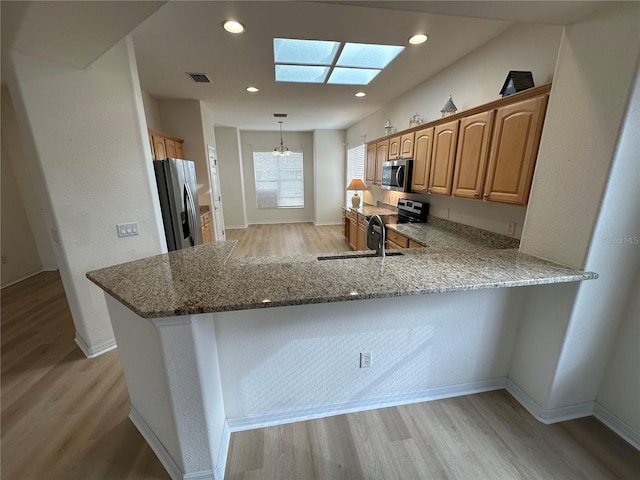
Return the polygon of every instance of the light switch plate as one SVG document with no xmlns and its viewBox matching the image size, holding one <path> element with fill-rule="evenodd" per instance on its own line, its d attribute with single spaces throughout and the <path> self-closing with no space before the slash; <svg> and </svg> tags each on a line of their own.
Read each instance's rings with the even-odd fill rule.
<svg viewBox="0 0 640 480">
<path fill-rule="evenodd" d="M 131 223 L 127 223 L 117 224 L 117 231 L 119 237 L 134 236 L 139 234 L 139 226 L 138 222 L 133 222 Z"/>
</svg>

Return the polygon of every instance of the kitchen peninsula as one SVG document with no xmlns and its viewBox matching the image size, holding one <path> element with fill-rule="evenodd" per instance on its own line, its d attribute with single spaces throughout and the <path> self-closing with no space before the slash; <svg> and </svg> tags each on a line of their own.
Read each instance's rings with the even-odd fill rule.
<svg viewBox="0 0 640 480">
<path fill-rule="evenodd" d="M 317 254 L 241 259 L 231 257 L 236 242 L 217 242 L 89 272 L 87 277 L 104 290 L 131 402 L 131 418 L 173 478 L 223 478 L 230 432 L 347 412 L 502 388 L 506 386 L 526 288 L 573 288 L 574 282 L 597 278 L 597 274 L 574 270 L 477 239 L 466 238 L 432 225 L 424 248 L 404 249 L 402 256 L 318 260 Z M 359 369 L 359 352 L 372 351 L 372 367 Z"/>
</svg>

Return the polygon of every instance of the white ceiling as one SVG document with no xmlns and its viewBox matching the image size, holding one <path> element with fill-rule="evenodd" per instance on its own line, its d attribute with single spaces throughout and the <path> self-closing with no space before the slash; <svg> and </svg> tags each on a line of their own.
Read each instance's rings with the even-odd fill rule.
<svg viewBox="0 0 640 480">
<path fill-rule="evenodd" d="M 118 2 L 10 2 L 2 1 L 2 64 L 9 48 L 83 68 L 125 35 L 132 31 L 142 89 L 159 98 L 201 99 L 213 110 L 216 125 L 233 126 L 246 130 L 278 130 L 273 112 L 287 112 L 289 116 L 284 125 L 284 130 L 345 129 L 497 35 L 523 21 L 560 24 L 567 24 L 600 7 L 604 2 L 487 2 L 483 1 L 411 2 L 402 1 L 386 2 L 224 1 Z M 283 37 L 403 45 L 408 47 L 366 87 L 336 85 L 275 83 L 272 46 L 274 37 Z M 232 17 L 245 24 L 247 32 L 234 36 L 223 30 L 220 23 Z M 429 41 L 419 46 L 407 45 L 408 36 L 419 31 L 429 33 Z M 195 84 L 184 72 L 206 72 L 214 82 L 210 84 Z M 262 90 L 253 96 L 244 91 L 247 85 L 256 85 Z M 366 98 L 358 99 L 353 94 L 361 89 L 367 92 Z"/>
</svg>

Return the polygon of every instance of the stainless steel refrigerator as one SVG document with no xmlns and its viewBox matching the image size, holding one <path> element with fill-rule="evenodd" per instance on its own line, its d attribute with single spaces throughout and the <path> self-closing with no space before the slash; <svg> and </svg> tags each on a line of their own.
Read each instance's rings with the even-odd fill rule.
<svg viewBox="0 0 640 480">
<path fill-rule="evenodd" d="M 170 251 L 202 244 L 202 237 L 195 170 L 195 165 L 193 161 L 171 158 L 153 161 L 168 250 Z"/>
</svg>

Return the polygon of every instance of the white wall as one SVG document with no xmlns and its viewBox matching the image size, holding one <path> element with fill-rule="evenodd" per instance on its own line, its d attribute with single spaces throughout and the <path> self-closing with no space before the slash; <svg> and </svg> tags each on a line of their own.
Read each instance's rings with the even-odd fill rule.
<svg viewBox="0 0 640 480">
<path fill-rule="evenodd" d="M 346 167 L 345 130 L 314 130 L 314 204 L 315 208 L 314 221 L 315 225 L 340 224 L 342 220 L 341 208 L 344 204 L 344 191 Z"/>
<path fill-rule="evenodd" d="M 640 265 L 636 265 L 636 278 L 632 292 L 628 299 L 624 314 L 619 327 L 611 352 L 605 373 L 597 395 L 597 401 L 605 408 L 619 418 L 623 420 L 637 432 L 640 432 L 640 376 L 637 369 L 640 364 L 640 348 L 638 348 L 638 339 L 640 339 L 640 289 Z"/>
<path fill-rule="evenodd" d="M 18 281 L 42 270 L 42 265 L 31 229 L 26 211 L 17 184 L 16 178 L 13 171 L 12 162 L 5 150 L 5 131 L 3 127 L 2 135 L 1 190 L 1 246 L 2 264 L 0 268 L 1 276 L 1 285 L 4 286 Z"/>
<path fill-rule="evenodd" d="M 409 393 L 445 386 L 472 383 L 506 376 L 512 351 L 524 289 L 509 288 L 359 301 L 218 313 L 214 315 L 225 410 L 228 419 L 273 413 Z M 359 353 L 372 351 L 372 367 L 359 369 Z"/>
<path fill-rule="evenodd" d="M 576 291 L 568 290 L 558 298 L 558 290 L 531 289 L 527 293 L 510 376 L 543 409 L 552 410 L 591 402 L 596 398 L 624 307 L 633 297 L 632 283 L 637 271 L 640 252 L 637 245 L 616 243 L 619 238 L 639 238 L 638 145 L 638 95 L 629 103 L 630 88 L 637 79 L 637 68 L 640 49 L 637 27 L 640 16 L 640 5 L 627 3 L 607 7 L 566 28 L 561 45 L 533 189 L 520 250 L 568 265 L 600 273 L 599 280 L 580 283 Z M 637 396 L 625 388 L 624 398 Z M 547 342 L 550 330 L 556 332 Z"/>
<path fill-rule="evenodd" d="M 289 208 L 257 209 L 256 204 L 255 179 L 253 165 L 253 151 L 271 152 L 280 141 L 279 132 L 241 131 L 242 162 L 244 175 L 245 200 L 247 215 L 247 223 L 254 224 L 300 222 L 312 222 L 314 218 L 314 180 L 313 175 L 314 155 L 313 134 L 309 132 L 295 132 L 283 131 L 284 144 L 292 151 L 302 152 L 304 160 L 304 208 Z"/>
<path fill-rule="evenodd" d="M 347 148 L 361 143 L 360 135 L 366 135 L 366 142 L 384 136 L 384 125 L 389 118 L 398 131 L 408 128 L 410 117 L 417 113 L 422 114 L 427 122 L 441 117 L 440 111 L 451 94 L 459 112 L 500 98 L 499 92 L 510 69 L 532 71 L 536 86 L 552 81 L 562 32 L 562 28 L 557 26 L 530 24 L 520 24 L 486 43 L 408 92 L 347 130 Z M 448 218 L 454 221 L 502 234 L 506 232 L 506 222 L 516 222 L 516 238 L 521 236 L 526 211 L 525 207 L 506 206 L 437 195 L 429 195 L 421 199 L 432 204 L 432 214 L 437 217 Z M 365 193 L 364 202 L 376 205 L 377 200 L 396 205 L 398 196 L 390 195 L 376 186 L 370 186 L 370 190 Z"/>
<path fill-rule="evenodd" d="M 202 103 L 198 100 L 169 100 L 163 99 L 159 101 L 161 121 L 164 129 L 164 133 L 184 139 L 184 158 L 195 162 L 196 176 L 198 184 L 198 199 L 200 206 L 211 206 L 211 200 L 208 161 L 208 155 L 203 124 Z"/>
<path fill-rule="evenodd" d="M 57 270 L 57 264 L 46 220 L 45 211 L 50 211 L 46 189 L 40 169 L 34 168 L 33 162 L 29 162 L 23 146 L 22 133 L 18 124 L 13 105 L 7 86 L 2 87 L 1 109 L 2 113 L 2 153 L 3 161 L 9 162 L 14 173 L 16 182 L 36 245 L 43 270 Z"/>
<path fill-rule="evenodd" d="M 9 79 L 9 86 L 25 143 L 28 159 L 42 175 L 51 210 L 46 219 L 48 226 L 53 229 L 54 249 L 76 330 L 76 340 L 90 356 L 115 345 L 102 291 L 86 280 L 85 273 L 90 270 L 160 253 L 165 246 L 143 110 L 141 94 L 132 45 L 126 38 L 111 49 L 88 69 L 82 70 L 14 52 L 11 59 L 16 77 Z M 139 222 L 140 236 L 117 238 L 116 223 Z"/>
<path fill-rule="evenodd" d="M 223 199 L 223 211 L 225 228 L 247 228 L 247 219 L 245 201 L 245 189 L 240 140 L 240 133 L 238 129 L 233 127 L 216 127 L 215 132 L 217 143 L 217 149 L 220 183 Z"/>
<path fill-rule="evenodd" d="M 159 101 L 144 90 L 141 90 L 144 109 L 145 117 L 148 129 L 152 129 L 161 132 L 163 132 L 161 120 L 160 113 Z"/>
</svg>

